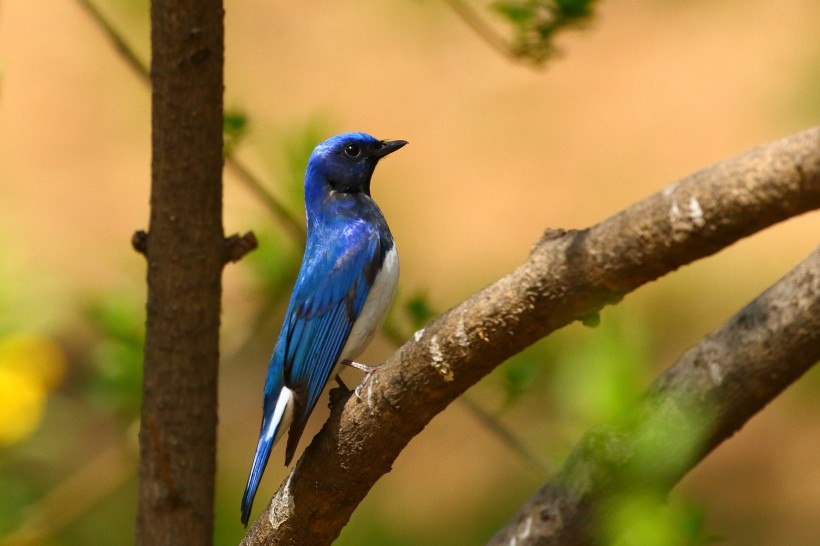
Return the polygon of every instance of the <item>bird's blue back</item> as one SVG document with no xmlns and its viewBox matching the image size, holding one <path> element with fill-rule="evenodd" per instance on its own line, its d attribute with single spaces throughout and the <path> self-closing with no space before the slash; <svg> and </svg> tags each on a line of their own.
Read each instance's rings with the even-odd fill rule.
<svg viewBox="0 0 820 546">
<path fill-rule="evenodd" d="M 253 499 L 273 445 L 282 435 L 283 412 L 276 413 L 277 405 L 287 388 L 293 393 L 290 429 L 286 452 L 286 465 L 290 463 L 307 421 L 332 373 L 365 302 L 386 254 L 395 245 L 383 215 L 369 194 L 370 177 L 380 156 L 376 155 L 372 161 L 356 161 L 346 155 L 347 147 L 354 146 L 362 151 L 373 150 L 374 156 L 385 143 L 362 133 L 346 133 L 332 138 L 317 146 L 310 159 L 305 181 L 305 196 L 307 223 L 307 237 L 305 253 L 280 333 L 271 358 L 264 390 L 263 419 L 259 442 L 242 504 L 242 520 L 246 525 Z"/>
</svg>

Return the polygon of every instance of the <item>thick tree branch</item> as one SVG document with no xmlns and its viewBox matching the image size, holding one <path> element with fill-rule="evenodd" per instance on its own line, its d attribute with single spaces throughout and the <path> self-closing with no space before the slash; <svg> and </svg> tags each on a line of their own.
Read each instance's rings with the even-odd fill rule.
<svg viewBox="0 0 820 546">
<path fill-rule="evenodd" d="M 503 361 L 558 328 L 595 314 L 605 305 L 618 301 L 624 294 L 687 263 L 708 256 L 742 238 L 785 219 L 820 207 L 820 127 L 758 148 L 690 176 L 590 229 L 567 232 L 549 229 L 523 265 L 430 323 L 397 351 L 369 381 L 363 401 L 349 396 L 343 405 L 335 403 L 329 419 L 248 533 L 242 544 L 330 544 L 377 479 L 385 474 L 406 444 L 441 410 Z"/>
<path fill-rule="evenodd" d="M 608 497 L 648 491 L 661 499 L 680 478 L 820 359 L 820 252 L 819 248 L 775 285 L 753 301 L 725 324 L 687 352 L 652 385 L 634 413 L 622 422 L 590 431 L 581 441 L 560 471 L 520 509 L 510 522 L 490 541 L 491 545 L 549 545 L 560 546 L 606 543 L 596 541 Z"/>
<path fill-rule="evenodd" d="M 151 4 L 152 67 L 152 175 L 149 235 L 136 237 L 135 244 L 148 256 L 148 293 L 140 440 L 139 492 L 136 533 L 137 545 L 207 545 L 212 543 L 216 440 L 221 275 L 226 256 L 222 219 L 222 176 L 223 8 L 221 0 L 154 0 Z"/>
</svg>

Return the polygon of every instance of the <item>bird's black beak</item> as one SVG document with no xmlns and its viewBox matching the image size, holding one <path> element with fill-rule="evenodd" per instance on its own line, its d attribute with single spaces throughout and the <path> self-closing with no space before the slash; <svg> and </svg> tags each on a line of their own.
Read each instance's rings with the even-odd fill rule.
<svg viewBox="0 0 820 546">
<path fill-rule="evenodd" d="M 403 140 L 396 140 L 388 141 L 384 140 L 379 142 L 380 146 L 374 153 L 373 156 L 379 159 L 399 149 L 408 143 L 407 141 Z"/>
</svg>

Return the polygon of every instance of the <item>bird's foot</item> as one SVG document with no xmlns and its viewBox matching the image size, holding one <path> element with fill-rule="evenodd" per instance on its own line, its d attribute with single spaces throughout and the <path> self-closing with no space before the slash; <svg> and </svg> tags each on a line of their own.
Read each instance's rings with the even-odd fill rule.
<svg viewBox="0 0 820 546">
<path fill-rule="evenodd" d="M 363 387 L 367 384 L 370 378 L 369 373 L 358 386 L 355 388 L 354 393 L 357 398 L 361 401 L 364 401 L 362 397 L 361 391 Z M 372 391 L 368 389 L 368 405 L 370 405 L 370 395 L 372 395 Z"/>
<path fill-rule="evenodd" d="M 355 388 L 354 393 L 359 400 L 363 400 L 362 395 L 362 388 L 366 386 L 371 376 L 377 369 L 377 367 L 368 366 L 348 359 L 342 361 L 342 364 L 350 366 L 359 370 L 365 373 L 365 377 L 361 383 Z"/>
</svg>

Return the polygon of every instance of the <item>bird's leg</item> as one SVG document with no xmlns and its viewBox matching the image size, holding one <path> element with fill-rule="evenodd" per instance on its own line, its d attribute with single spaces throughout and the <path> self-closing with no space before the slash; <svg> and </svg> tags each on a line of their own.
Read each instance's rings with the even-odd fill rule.
<svg viewBox="0 0 820 546">
<path fill-rule="evenodd" d="M 377 367 L 373 367 L 357 362 L 347 359 L 341 361 L 342 364 L 355 368 L 365 373 L 365 377 L 363 381 L 356 387 L 354 392 L 356 396 L 359 400 L 362 400 L 360 393 L 361 388 L 367 383 L 371 376 L 377 369 Z"/>
<path fill-rule="evenodd" d="M 343 381 L 339 374 L 335 375 L 335 379 L 339 387 L 337 388 L 330 389 L 330 398 L 328 406 L 331 410 L 335 404 L 342 403 L 349 395 L 352 392 Z"/>
<path fill-rule="evenodd" d="M 347 387 L 348 386 L 344 383 L 339 374 L 335 375 L 335 380 L 341 389 L 346 392 L 351 392 L 351 389 Z"/>
<path fill-rule="evenodd" d="M 347 359 L 341 361 L 342 364 L 352 367 L 361 371 L 368 375 L 368 376 L 377 370 L 377 367 L 373 367 L 357 362 Z"/>
</svg>

